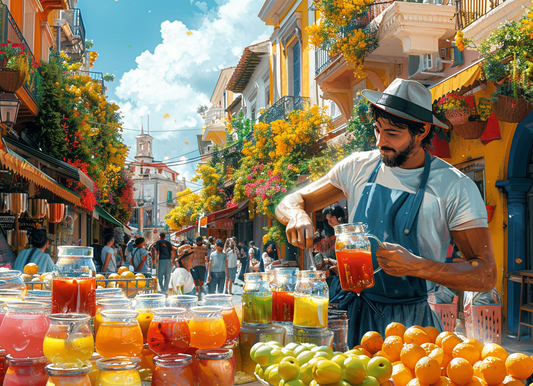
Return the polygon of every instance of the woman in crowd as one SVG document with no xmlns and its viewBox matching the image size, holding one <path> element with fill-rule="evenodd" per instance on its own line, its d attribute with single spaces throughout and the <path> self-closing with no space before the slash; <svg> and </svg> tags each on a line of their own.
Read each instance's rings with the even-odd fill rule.
<svg viewBox="0 0 533 386">
<path fill-rule="evenodd" d="M 237 270 L 237 257 L 239 253 L 235 242 L 234 238 L 227 238 L 224 248 L 224 253 L 226 253 L 228 261 L 228 276 L 226 280 L 225 286 L 227 294 L 233 294 L 232 289 L 233 283 L 236 278 Z"/>
<path fill-rule="evenodd" d="M 144 237 L 140 237 L 135 240 L 135 247 L 132 252 L 132 260 L 131 264 L 134 268 L 134 272 L 146 273 L 151 272 L 151 268 L 150 265 L 148 252 L 145 248 L 146 245 Z"/>
<path fill-rule="evenodd" d="M 49 242 L 46 230 L 44 229 L 36 229 L 31 232 L 30 241 L 32 245 L 32 249 L 26 249 L 20 252 L 15 261 L 13 269 L 16 270 L 23 271 L 26 264 L 33 263 L 37 265 L 40 273 L 48 272 L 52 272 L 55 266 L 50 256 L 44 252 L 49 246 Z"/>
<path fill-rule="evenodd" d="M 173 272 L 171 276 L 169 289 L 168 292 L 169 295 L 195 295 L 195 286 L 193 278 L 190 272 L 191 264 L 191 256 L 193 252 L 186 249 L 181 251 L 183 252 L 178 255 L 177 261 L 178 267 Z"/>
<path fill-rule="evenodd" d="M 265 251 L 262 256 L 260 266 L 260 272 L 266 272 L 270 271 L 273 267 L 272 266 L 280 264 L 277 247 L 274 242 L 270 241 L 265 246 Z"/>
</svg>

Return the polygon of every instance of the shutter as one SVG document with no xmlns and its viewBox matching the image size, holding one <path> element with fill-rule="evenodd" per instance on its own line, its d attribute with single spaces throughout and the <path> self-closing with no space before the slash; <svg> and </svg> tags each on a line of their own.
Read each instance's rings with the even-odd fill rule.
<svg viewBox="0 0 533 386">
<path fill-rule="evenodd" d="M 300 43 L 297 41 L 293 48 L 293 96 L 301 96 L 301 76 L 300 65 L 301 61 L 300 54 Z"/>
</svg>

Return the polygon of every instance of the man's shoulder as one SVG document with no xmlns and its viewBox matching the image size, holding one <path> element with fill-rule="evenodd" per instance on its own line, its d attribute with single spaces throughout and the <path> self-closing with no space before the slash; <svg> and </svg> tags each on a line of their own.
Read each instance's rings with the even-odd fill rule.
<svg viewBox="0 0 533 386">
<path fill-rule="evenodd" d="M 452 165 L 438 157 L 434 157 L 431 163 L 431 176 L 437 179 L 441 183 L 443 183 L 448 186 L 451 186 L 458 181 L 464 178 L 470 181 L 470 179 L 461 171 Z"/>
</svg>

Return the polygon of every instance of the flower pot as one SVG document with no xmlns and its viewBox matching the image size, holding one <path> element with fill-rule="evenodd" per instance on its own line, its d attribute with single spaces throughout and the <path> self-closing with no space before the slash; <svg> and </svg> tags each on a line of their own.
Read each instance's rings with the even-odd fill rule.
<svg viewBox="0 0 533 386">
<path fill-rule="evenodd" d="M 477 139 L 481 137 L 487 125 L 487 121 L 469 121 L 465 123 L 458 125 L 453 125 L 454 132 L 459 136 L 464 139 Z"/>
<path fill-rule="evenodd" d="M 66 205 L 61 203 L 48 203 L 48 222 L 53 223 L 59 223 L 63 221 L 66 217 Z"/>
<path fill-rule="evenodd" d="M 5 92 L 11 93 L 15 93 L 23 84 L 26 78 L 27 74 L 27 70 L 23 69 L 16 69 L 0 68 L 0 89 Z"/>
<path fill-rule="evenodd" d="M 489 222 L 492 220 L 494 212 L 495 212 L 495 207 L 497 206 L 486 205 L 487 215 L 487 222 L 491 223 Z"/>
<path fill-rule="evenodd" d="M 451 122 L 455 129 L 456 124 L 457 125 L 461 125 L 467 123 L 468 121 L 469 116 L 471 115 L 470 108 L 466 107 L 461 107 L 463 108 L 454 109 L 446 111 L 445 110 L 445 115 L 447 119 Z"/>
<path fill-rule="evenodd" d="M 499 120 L 505 122 L 516 123 L 520 122 L 525 119 L 530 112 L 533 108 L 533 106 L 525 100 L 521 98 L 516 98 L 499 94 L 497 95 L 498 101 L 493 105 L 494 112 Z"/>
</svg>

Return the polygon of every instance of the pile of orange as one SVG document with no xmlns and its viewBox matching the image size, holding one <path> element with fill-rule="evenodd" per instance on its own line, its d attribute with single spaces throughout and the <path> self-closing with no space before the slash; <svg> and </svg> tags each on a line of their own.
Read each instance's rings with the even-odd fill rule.
<svg viewBox="0 0 533 386">
<path fill-rule="evenodd" d="M 525 354 L 517 353 L 509 355 L 505 349 L 499 345 L 493 343 L 485 345 L 476 339 L 468 339 L 464 340 L 452 332 L 440 332 L 434 327 L 413 326 L 407 329 L 403 324 L 394 322 L 386 327 L 384 339 L 377 331 L 366 332 L 357 348 L 368 351 L 368 356 L 381 356 L 387 358 L 393 365 L 392 381 L 398 386 L 524 386 L 523 381 L 533 374 L 533 359 Z"/>
</svg>

